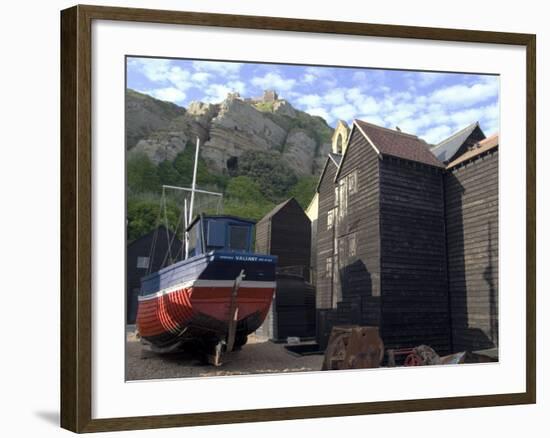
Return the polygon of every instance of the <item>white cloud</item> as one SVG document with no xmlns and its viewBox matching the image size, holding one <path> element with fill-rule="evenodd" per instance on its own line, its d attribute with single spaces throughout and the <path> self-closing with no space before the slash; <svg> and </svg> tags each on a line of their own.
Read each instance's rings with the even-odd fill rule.
<svg viewBox="0 0 550 438">
<path fill-rule="evenodd" d="M 470 86 L 461 84 L 439 89 L 433 92 L 429 97 L 430 101 L 440 103 L 448 107 L 461 107 L 469 106 L 476 103 L 480 103 L 490 98 L 494 98 L 498 95 L 499 87 L 499 83 L 497 78 L 492 78 L 492 80 L 485 79 Z"/>
<path fill-rule="evenodd" d="M 444 79 L 447 75 L 441 73 L 427 72 L 421 72 L 417 73 L 417 79 L 416 84 L 417 84 L 422 87 L 425 87 L 433 84 Z"/>
<path fill-rule="evenodd" d="M 330 112 L 337 119 L 341 119 L 346 121 L 350 121 L 356 116 L 357 112 L 356 107 L 350 104 L 345 104 L 335 107 L 333 107 Z"/>
<path fill-rule="evenodd" d="M 357 119 L 371 123 L 380 126 L 387 126 L 387 124 L 380 116 L 371 114 L 366 114 L 359 117 L 356 117 Z"/>
<path fill-rule="evenodd" d="M 264 89 L 271 89 L 277 91 L 286 91 L 290 90 L 295 86 L 296 80 L 291 78 L 287 79 L 283 78 L 280 74 L 271 72 L 266 74 L 262 77 L 256 77 L 252 78 L 251 83 L 255 86 Z"/>
<path fill-rule="evenodd" d="M 232 77 L 236 76 L 239 72 L 243 65 L 242 63 L 230 62 L 204 61 L 193 61 L 192 65 L 195 70 L 201 72 L 209 72 L 217 74 L 226 77 L 230 76 Z"/>
<path fill-rule="evenodd" d="M 299 97 L 295 100 L 297 104 L 302 105 L 308 107 L 313 107 L 321 105 L 322 97 L 316 94 L 306 94 L 308 95 L 303 95 Z"/>
<path fill-rule="evenodd" d="M 423 133 L 420 137 L 424 139 L 427 143 L 432 144 L 436 144 L 448 137 L 454 132 L 450 126 L 446 125 L 440 125 L 430 129 Z"/>
<path fill-rule="evenodd" d="M 246 85 L 244 82 L 237 80 L 233 81 L 229 81 L 227 84 L 227 88 L 228 86 L 231 90 L 231 91 L 240 93 L 243 96 L 246 91 Z"/>
<path fill-rule="evenodd" d="M 166 59 L 140 58 L 130 59 L 129 64 L 130 66 L 138 70 L 151 81 L 156 82 L 164 81 L 167 73 L 171 66 L 171 61 Z"/>
<path fill-rule="evenodd" d="M 304 111 L 308 113 L 308 114 L 322 117 L 329 124 L 333 122 L 334 120 L 330 113 L 327 112 L 324 108 L 320 107 L 316 107 L 314 108 L 309 108 Z"/>
<path fill-rule="evenodd" d="M 176 66 L 171 68 L 167 73 L 166 80 L 182 90 L 188 89 L 194 86 L 193 82 L 191 80 L 189 72 L 180 68 Z"/>
<path fill-rule="evenodd" d="M 191 79 L 191 73 L 177 65 L 173 65 L 172 60 L 140 58 L 131 60 L 130 65 L 134 68 L 138 69 L 149 81 L 172 86 L 184 91 L 194 86 L 194 85 Z"/>
<path fill-rule="evenodd" d="M 317 76 L 311 73 L 305 73 L 301 78 L 301 82 L 308 84 L 312 84 L 313 83 L 317 80 Z"/>
<path fill-rule="evenodd" d="M 191 75 L 191 79 L 196 82 L 203 84 L 209 82 L 213 75 L 211 73 L 205 72 L 196 72 Z"/>
<path fill-rule="evenodd" d="M 148 90 L 144 90 L 140 92 L 150 95 L 155 98 L 165 101 L 176 103 L 181 103 L 185 100 L 186 96 L 184 92 L 177 88 L 173 87 L 167 87 L 165 88 L 160 88 Z"/>
<path fill-rule="evenodd" d="M 210 84 L 204 91 L 206 96 L 203 100 L 208 103 L 219 103 L 225 99 L 229 93 L 235 91 L 226 85 L 222 84 Z"/>
<path fill-rule="evenodd" d="M 327 104 L 336 105 L 341 105 L 345 103 L 346 101 L 346 90 L 342 88 L 338 88 L 330 90 L 328 93 L 327 92 L 324 96 L 324 100 Z"/>
</svg>

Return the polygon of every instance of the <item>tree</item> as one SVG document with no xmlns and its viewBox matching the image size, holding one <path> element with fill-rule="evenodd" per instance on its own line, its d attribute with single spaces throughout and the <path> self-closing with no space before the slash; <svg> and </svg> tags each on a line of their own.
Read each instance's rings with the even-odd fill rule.
<svg viewBox="0 0 550 438">
<path fill-rule="evenodd" d="M 306 209 L 314 195 L 318 180 L 318 178 L 314 176 L 306 176 L 301 178 L 291 189 L 289 195 L 296 199 L 303 209 Z"/>
<path fill-rule="evenodd" d="M 152 197 L 148 198 L 140 197 L 129 197 L 127 201 L 127 237 L 128 241 L 132 241 L 144 235 L 153 230 L 160 225 L 159 220 L 164 218 L 164 212 L 160 212 L 160 201 Z M 168 220 L 168 228 L 175 231 L 179 218 L 179 210 L 173 203 L 168 203 L 166 215 Z M 163 225 L 166 225 L 163 220 Z"/>
<path fill-rule="evenodd" d="M 296 184 L 298 180 L 294 172 L 283 163 L 280 159 L 280 155 L 274 152 L 246 151 L 239 159 L 238 170 L 241 175 L 248 176 L 259 185 L 260 190 L 271 202 L 279 202 L 287 198 L 289 193 L 290 188 Z"/>
<path fill-rule="evenodd" d="M 127 162 L 127 184 L 129 192 L 133 194 L 148 192 L 159 192 L 161 184 L 158 175 L 156 166 L 151 161 L 145 153 L 130 153 Z"/>
</svg>

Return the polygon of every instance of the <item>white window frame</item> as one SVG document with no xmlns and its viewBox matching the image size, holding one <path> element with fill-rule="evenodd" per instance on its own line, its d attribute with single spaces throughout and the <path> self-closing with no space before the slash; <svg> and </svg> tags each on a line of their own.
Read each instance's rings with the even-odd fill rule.
<svg viewBox="0 0 550 438">
<path fill-rule="evenodd" d="M 348 257 L 355 257 L 357 254 L 357 237 L 355 232 L 348 237 Z"/>
<path fill-rule="evenodd" d="M 327 212 L 327 230 L 331 230 L 333 228 L 334 224 L 334 209 L 332 209 Z"/>
<path fill-rule="evenodd" d="M 325 274 L 326 278 L 332 278 L 333 270 L 333 260 L 331 256 L 330 256 L 326 258 Z"/>
</svg>

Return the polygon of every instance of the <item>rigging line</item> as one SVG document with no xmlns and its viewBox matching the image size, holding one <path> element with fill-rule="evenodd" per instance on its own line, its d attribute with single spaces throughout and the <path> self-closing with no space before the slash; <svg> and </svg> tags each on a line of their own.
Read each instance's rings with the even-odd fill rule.
<svg viewBox="0 0 550 438">
<path fill-rule="evenodd" d="M 162 201 L 162 196 L 159 202 L 159 206 L 158 213 L 155 225 L 155 229 L 154 231 L 153 238 L 149 254 L 149 264 L 146 273 L 149 274 L 152 272 L 152 268 L 154 260 L 155 249 L 158 236 L 158 229 L 161 221 Z"/>
<path fill-rule="evenodd" d="M 169 231 L 169 226 L 167 212 L 167 200 L 165 194 L 165 190 L 163 186 L 164 211 L 165 227 L 168 247 L 167 252 L 165 256 L 165 261 L 167 255 L 170 254 L 170 259 L 169 257 L 170 264 L 172 264 L 171 249 L 171 245 Z M 177 230 L 177 225 L 176 228 Z"/>
<path fill-rule="evenodd" d="M 176 236 L 177 231 L 179 228 L 180 222 L 181 224 L 182 215 L 180 215 L 177 223 L 175 229 L 176 232 L 173 233 L 172 238 L 168 240 L 168 248 L 162 264 L 161 266 L 166 266 L 165 264 L 167 260 L 169 253 L 170 255 L 170 264 L 172 264 L 171 250 L 173 245 L 173 242 Z M 169 234 L 167 231 L 167 236 L 169 236 Z"/>
</svg>

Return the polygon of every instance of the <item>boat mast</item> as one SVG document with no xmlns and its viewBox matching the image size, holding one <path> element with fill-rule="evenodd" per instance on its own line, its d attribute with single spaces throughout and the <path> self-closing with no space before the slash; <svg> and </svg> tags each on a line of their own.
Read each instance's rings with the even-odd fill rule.
<svg viewBox="0 0 550 438">
<path fill-rule="evenodd" d="M 199 154 L 200 141 L 198 137 L 197 138 L 196 142 L 195 159 L 194 164 L 193 177 L 191 191 L 191 195 L 188 222 L 191 223 L 193 216 L 194 199 L 195 195 L 196 185 L 197 170 L 198 166 Z"/>
<path fill-rule="evenodd" d="M 197 173 L 198 167 L 199 155 L 200 141 L 198 137 L 197 138 L 192 184 L 191 188 L 174 186 L 172 185 L 162 185 L 162 192 L 164 198 L 165 189 L 170 189 L 191 192 L 190 202 L 188 203 L 186 197 L 184 200 L 184 210 L 183 214 L 184 222 L 184 230 L 183 241 L 185 249 L 185 259 L 187 259 L 189 255 L 189 234 L 187 230 L 193 218 L 193 213 L 195 193 L 211 195 L 222 198 L 224 194 L 198 189 L 196 187 Z"/>
<path fill-rule="evenodd" d="M 188 257 L 188 244 L 189 242 L 187 229 L 188 225 L 188 215 L 187 202 L 187 198 L 185 198 L 184 201 L 184 226 L 183 239 L 185 251 L 185 259 L 189 258 Z"/>
</svg>

